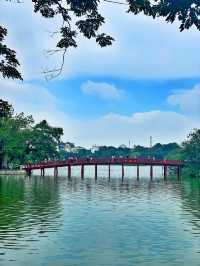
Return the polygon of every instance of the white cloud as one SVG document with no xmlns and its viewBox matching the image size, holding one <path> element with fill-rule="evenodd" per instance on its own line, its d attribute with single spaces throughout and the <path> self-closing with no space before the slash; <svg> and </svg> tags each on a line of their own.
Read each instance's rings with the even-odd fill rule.
<svg viewBox="0 0 200 266">
<path fill-rule="evenodd" d="M 70 115 L 60 110 L 59 107 L 60 103 L 58 99 L 44 87 L 36 86 L 26 82 L 21 83 L 4 80 L 0 82 L 0 97 L 7 100 L 12 103 L 17 113 L 24 111 L 26 115 L 31 113 L 37 122 L 46 119 L 51 125 L 63 127 L 65 134 L 63 139 L 74 142 L 78 145 L 90 147 L 93 144 L 118 145 L 123 143 L 128 144 L 129 139 L 136 144 L 145 145 L 149 145 L 149 136 L 153 136 L 153 141 L 164 143 L 177 141 L 180 142 L 185 139 L 190 130 L 195 127 L 200 127 L 200 117 L 190 116 L 176 112 L 155 110 L 146 112 L 137 112 L 130 115 L 122 115 L 118 113 L 110 113 L 92 120 L 90 119 L 75 119 Z"/>
<path fill-rule="evenodd" d="M 90 145 L 93 143 L 113 145 L 118 145 L 124 143 L 128 145 L 128 141 L 131 139 L 132 143 L 143 145 L 149 145 L 149 136 L 153 136 L 154 143 L 157 142 L 165 143 L 170 142 L 180 142 L 185 139 L 187 135 L 192 128 L 200 126 L 200 121 L 192 120 L 186 116 L 175 112 L 159 111 L 151 111 L 147 112 L 135 113 L 130 116 L 126 116 L 114 113 L 111 113 L 97 119 L 96 120 L 86 121 L 79 127 L 79 135 L 76 141 L 80 141 L 82 138 L 86 144 Z"/>
<path fill-rule="evenodd" d="M 0 98 L 8 101 L 12 104 L 14 108 L 16 113 L 24 112 L 26 116 L 27 115 L 33 115 L 34 121 L 38 122 L 44 119 L 46 119 L 51 125 L 65 128 L 64 129 L 66 139 L 70 138 L 76 134 L 73 132 L 74 126 L 74 121 L 65 113 L 59 110 L 58 106 L 59 106 L 60 102 L 57 98 L 44 87 L 40 86 L 33 85 L 27 82 L 19 82 L 4 80 L 0 80 Z"/>
<path fill-rule="evenodd" d="M 26 110 L 24 111 L 34 110 L 37 112 L 39 106 L 39 111 L 42 107 L 43 109 L 47 108 L 49 109 L 54 108 L 55 105 L 58 101 L 47 89 L 41 86 L 36 86 L 26 82 L 16 82 L 9 80 L 1 80 L 0 83 L 0 97 L 2 98 L 6 98 L 9 102 L 15 106 L 16 111 L 21 111 L 22 107 Z"/>
<path fill-rule="evenodd" d="M 187 90 L 183 90 L 175 91 L 174 94 L 170 95 L 167 100 L 168 102 L 169 103 L 173 105 L 178 106 L 180 107 L 181 111 L 185 112 L 189 114 L 197 115 L 199 118 L 200 121 L 200 83 L 193 88 L 194 89 Z"/>
<path fill-rule="evenodd" d="M 121 99 L 124 93 L 124 91 L 117 88 L 114 85 L 106 83 L 99 83 L 90 81 L 86 81 L 88 82 L 83 83 L 81 87 L 82 91 L 86 94 L 91 95 L 95 95 L 102 99 L 111 100 L 117 100 Z"/>
</svg>

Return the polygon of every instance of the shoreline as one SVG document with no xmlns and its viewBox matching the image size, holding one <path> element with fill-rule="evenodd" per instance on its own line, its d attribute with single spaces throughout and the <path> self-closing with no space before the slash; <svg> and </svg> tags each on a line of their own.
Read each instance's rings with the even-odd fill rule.
<svg viewBox="0 0 200 266">
<path fill-rule="evenodd" d="M 0 170 L 0 176 L 11 175 L 9 176 L 18 175 L 26 175 L 26 172 L 23 170 Z"/>
</svg>

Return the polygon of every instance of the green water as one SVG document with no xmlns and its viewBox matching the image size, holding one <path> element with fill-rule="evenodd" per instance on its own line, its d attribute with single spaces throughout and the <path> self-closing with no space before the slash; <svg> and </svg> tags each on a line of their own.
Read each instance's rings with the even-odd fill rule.
<svg viewBox="0 0 200 266">
<path fill-rule="evenodd" d="M 25 178 L 19 177 L 1 177 L 0 182 L 0 265 L 7 266 L 13 265 L 20 266 L 26 265 L 63 266 L 117 266 L 150 265 L 154 266 L 161 265 L 191 265 L 200 265 L 200 181 L 193 179 L 178 181 L 176 179 L 165 182 L 161 179 L 151 182 L 147 178 L 138 182 L 132 178 L 125 178 L 123 184 L 119 178 L 112 179 L 110 183 L 106 178 L 99 178 L 96 183 L 93 179 L 80 180 L 79 178 L 74 178 L 70 181 L 63 177 L 54 178 L 49 176 L 44 178 L 38 177 Z"/>
</svg>

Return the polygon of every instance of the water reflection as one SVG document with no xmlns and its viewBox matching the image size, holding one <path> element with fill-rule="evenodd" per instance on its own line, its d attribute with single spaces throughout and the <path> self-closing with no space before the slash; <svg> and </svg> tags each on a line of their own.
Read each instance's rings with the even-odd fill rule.
<svg viewBox="0 0 200 266">
<path fill-rule="evenodd" d="M 100 178 L 96 181 L 92 179 L 73 178 L 69 180 L 63 177 L 33 177 L 29 178 L 13 177 L 2 177 L 0 181 L 0 265 L 59 265 L 96 266 L 167 265 L 198 265 L 200 257 L 200 181 L 192 179 L 178 181 L 174 179 L 166 182 L 161 179 L 151 182 L 147 179 L 137 181 L 131 178 L 120 179 L 114 178 L 109 182 L 107 178 Z"/>
<path fill-rule="evenodd" d="M 185 181 L 183 186 L 181 186 L 181 193 L 180 193 L 182 201 L 183 210 L 186 212 L 188 212 L 189 217 L 190 215 L 190 220 L 193 226 L 194 231 L 192 232 L 195 234 L 198 236 L 199 236 L 200 226 L 200 180 L 196 179 L 190 179 Z"/>
<path fill-rule="evenodd" d="M 54 179 L 50 178 L 44 178 L 46 179 L 38 178 L 24 179 L 20 177 L 6 177 L 0 178 L 0 248 L 2 253 L 9 249 L 21 249 L 27 247 L 27 242 L 39 241 L 40 235 L 47 236 L 48 232 L 58 230 L 59 216 L 60 218 L 62 212 L 59 200 L 58 186 Z"/>
</svg>

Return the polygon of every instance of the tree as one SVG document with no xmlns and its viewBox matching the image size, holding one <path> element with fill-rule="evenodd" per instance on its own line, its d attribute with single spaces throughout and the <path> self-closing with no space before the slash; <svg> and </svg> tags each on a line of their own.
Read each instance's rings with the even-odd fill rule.
<svg viewBox="0 0 200 266">
<path fill-rule="evenodd" d="M 183 143 L 183 152 L 184 156 L 186 159 L 187 163 L 192 175 L 196 176 L 200 176 L 200 129 L 194 129 L 188 136 L 187 140 L 184 142 Z"/>
<path fill-rule="evenodd" d="M 79 33 L 80 34 L 89 39 L 95 39 L 98 44 L 103 47 L 111 45 L 114 40 L 112 37 L 105 33 L 99 31 L 101 27 L 105 22 L 105 19 L 99 12 L 101 2 L 108 2 L 112 4 L 122 4 L 127 6 L 127 12 L 132 13 L 135 15 L 142 13 L 153 18 L 162 17 L 168 22 L 172 23 L 177 19 L 180 23 L 180 31 L 188 29 L 194 25 L 200 31 L 200 4 L 199 0 L 125 0 L 123 3 L 116 0 L 42 0 L 32 0 L 34 8 L 34 12 L 39 12 L 44 18 L 50 18 L 61 17 L 63 22 L 56 33 L 59 34 L 59 40 L 57 44 L 57 48 L 52 52 L 62 52 L 62 62 L 59 68 L 45 72 L 51 77 L 54 77 L 60 74 L 64 64 L 65 54 L 71 47 L 76 48 L 77 44 L 76 40 Z M 2 27 L 0 29 L 0 55 L 5 56 L 5 61 L 1 62 L 0 72 L 4 77 L 21 79 L 21 76 L 17 69 L 19 64 L 15 57 L 15 52 L 4 45 L 2 45 L 2 42 L 7 33 L 6 29 Z"/>
<path fill-rule="evenodd" d="M 16 52 L 7 47 L 4 43 L 5 36 L 7 35 L 7 30 L 4 28 L 0 26 L 0 57 L 1 55 L 0 62 L 0 72 L 4 78 L 8 77 L 6 78 L 18 79 L 22 80 L 22 77 L 20 73 L 17 68 L 18 68 L 19 64 L 18 60 L 16 58 Z"/>
<path fill-rule="evenodd" d="M 0 119 L 11 117 L 13 113 L 13 111 L 12 104 L 11 106 L 8 102 L 1 99 L 0 100 Z"/>
<path fill-rule="evenodd" d="M 31 131 L 26 143 L 27 143 L 27 152 L 26 161 L 33 162 L 48 160 L 52 159 L 56 159 L 59 157 L 58 148 L 59 144 L 61 140 L 61 136 L 63 135 L 63 130 L 62 128 L 52 127 L 48 124 L 46 120 L 44 120 L 34 126 Z"/>
<path fill-rule="evenodd" d="M 200 129 L 195 129 L 188 135 L 187 140 L 182 143 L 181 147 L 178 147 L 167 154 L 166 159 L 179 160 L 184 160 L 185 162 L 185 166 L 183 169 L 183 175 L 187 177 L 188 176 L 200 176 Z"/>
<path fill-rule="evenodd" d="M 58 146 L 60 142 L 63 132 L 62 128 L 53 127 L 48 124 L 46 120 L 44 120 L 35 125 L 32 116 L 25 116 L 24 113 L 15 114 L 12 106 L 7 101 L 0 100 L 0 164 L 0 168 L 14 167 L 30 162 L 34 162 L 52 159 L 56 159 L 59 157 L 58 150 Z"/>
<path fill-rule="evenodd" d="M 20 114 L 11 116 L 0 120 L 0 168 L 7 168 L 9 163 L 14 164 L 18 164 L 18 165 L 23 161 L 24 161 L 26 146 L 26 139 L 30 130 L 31 126 L 34 122 L 32 116 L 26 116 L 22 113 Z"/>
</svg>

